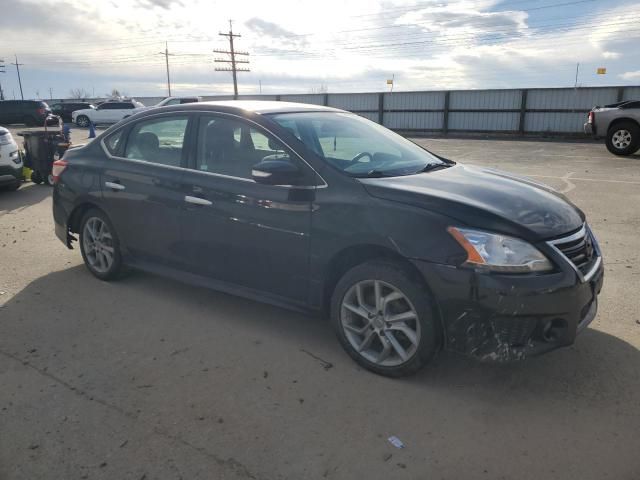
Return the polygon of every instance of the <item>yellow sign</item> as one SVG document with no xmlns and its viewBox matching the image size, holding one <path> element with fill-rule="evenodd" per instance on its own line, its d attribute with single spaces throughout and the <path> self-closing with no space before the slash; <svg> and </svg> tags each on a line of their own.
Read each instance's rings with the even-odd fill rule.
<svg viewBox="0 0 640 480">
<path fill-rule="evenodd" d="M 386 85 L 391 85 L 393 84 L 393 80 L 391 79 L 387 79 L 386 83 L 388 84 Z"/>
<path fill-rule="evenodd" d="M 601 75 L 606 74 L 606 68 L 604 67 L 600 67 L 598 68 L 597 69 L 597 74 Z"/>
</svg>

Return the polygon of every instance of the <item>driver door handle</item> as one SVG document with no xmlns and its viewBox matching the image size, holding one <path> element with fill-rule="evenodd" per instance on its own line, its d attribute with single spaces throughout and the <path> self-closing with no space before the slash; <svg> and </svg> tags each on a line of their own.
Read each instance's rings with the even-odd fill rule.
<svg viewBox="0 0 640 480">
<path fill-rule="evenodd" d="M 213 205 L 213 202 L 203 198 L 192 196 L 185 196 L 184 198 L 185 202 L 197 205 L 204 206 L 209 206 Z"/>
<path fill-rule="evenodd" d="M 119 183 L 112 182 L 106 181 L 105 184 L 105 186 L 111 189 L 122 191 L 120 190 L 125 190 L 125 186 Z"/>
</svg>

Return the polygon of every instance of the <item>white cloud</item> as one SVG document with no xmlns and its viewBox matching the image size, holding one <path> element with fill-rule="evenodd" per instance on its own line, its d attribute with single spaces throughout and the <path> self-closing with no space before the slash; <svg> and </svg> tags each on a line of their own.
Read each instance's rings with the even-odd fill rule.
<svg viewBox="0 0 640 480">
<path fill-rule="evenodd" d="M 640 81 L 640 70 L 636 71 L 630 71 L 619 75 L 619 77 L 623 79 L 624 80 L 636 81 Z"/>
</svg>

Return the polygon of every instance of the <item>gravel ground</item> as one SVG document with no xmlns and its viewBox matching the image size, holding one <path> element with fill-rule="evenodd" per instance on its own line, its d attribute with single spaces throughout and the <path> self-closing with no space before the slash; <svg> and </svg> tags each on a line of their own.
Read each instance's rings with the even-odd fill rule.
<svg viewBox="0 0 640 480">
<path fill-rule="evenodd" d="M 0 192 L 0 479 L 353 479 L 640 479 L 640 248 L 640 157 L 613 158 L 601 144 L 528 141 L 424 138 L 417 141 L 454 160 L 526 174 L 564 192 L 586 212 L 605 254 L 606 273 L 598 317 L 572 347 L 507 366 L 478 363 L 452 354 L 442 354 L 416 377 L 398 380 L 382 378 L 359 369 L 341 349 L 325 321 L 143 273 L 109 284 L 94 279 L 81 264 L 80 252 L 66 250 L 53 234 L 50 188 L 26 183 L 17 193 Z M 398 450 L 386 440 L 396 435 L 406 446 Z M 76 129 L 73 139 L 77 142 L 87 133 Z"/>
</svg>

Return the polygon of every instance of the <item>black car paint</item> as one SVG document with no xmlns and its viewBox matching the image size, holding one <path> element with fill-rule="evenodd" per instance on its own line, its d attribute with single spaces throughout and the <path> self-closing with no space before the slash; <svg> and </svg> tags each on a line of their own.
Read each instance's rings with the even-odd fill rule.
<svg viewBox="0 0 640 480">
<path fill-rule="evenodd" d="M 594 303 L 602 285 L 602 266 L 589 282 L 581 282 L 575 270 L 544 242 L 580 229 L 585 215 L 561 195 L 543 186 L 504 173 L 460 165 L 421 174 L 389 178 L 359 179 L 346 176 L 323 161 L 287 130 L 271 120 L 268 113 L 260 114 L 224 105 L 200 103 L 167 107 L 139 113 L 112 127 L 86 147 L 69 150 L 64 158 L 70 163 L 54 190 L 54 215 L 57 235 L 69 248 L 78 230 L 80 213 L 90 204 L 107 212 L 121 238 L 125 261 L 139 268 L 271 303 L 308 311 L 326 311 L 327 301 L 340 274 L 355 262 L 383 256 L 407 263 L 435 297 L 446 348 L 484 358 L 511 360 L 573 343 L 586 306 Z M 260 185 L 256 183 L 193 170 L 193 127 L 188 131 L 182 168 L 160 166 L 106 156 L 100 138 L 149 116 L 174 112 L 214 112 L 241 117 L 281 138 L 308 166 L 309 183 L 305 188 Z M 467 255 L 445 230 L 450 225 L 472 227 L 518 236 L 532 243 L 551 259 L 557 268 L 551 273 L 510 275 L 481 272 L 461 266 Z M 540 324 L 558 318 L 567 324 L 553 341 L 541 340 Z M 507 342 L 513 330 L 530 330 L 528 344 L 515 348 Z M 182 200 L 188 194 L 212 200 L 213 208 L 186 205 Z M 103 187 L 105 181 L 127 184 L 127 195 Z M 506 341 L 499 332 L 506 321 Z"/>
<path fill-rule="evenodd" d="M 64 122 L 72 122 L 72 113 L 77 110 L 93 108 L 92 103 L 82 102 L 63 102 L 51 105 L 51 110 L 53 114 L 61 117 Z"/>
<path fill-rule="evenodd" d="M 44 121 L 51 112 L 51 110 L 45 102 L 32 100 L 4 100 L 0 102 L 0 124 L 18 124 L 23 123 L 32 126 L 37 126 L 44 125 Z"/>
</svg>

